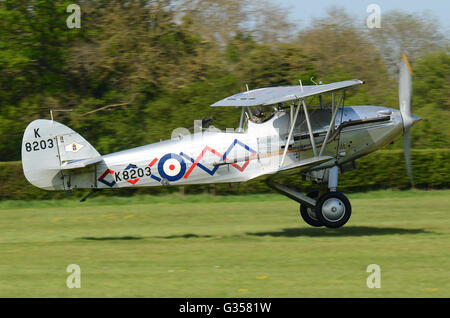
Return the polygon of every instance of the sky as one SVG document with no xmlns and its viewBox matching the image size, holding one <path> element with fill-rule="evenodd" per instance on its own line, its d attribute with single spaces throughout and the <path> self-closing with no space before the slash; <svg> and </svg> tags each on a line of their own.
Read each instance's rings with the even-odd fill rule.
<svg viewBox="0 0 450 318">
<path fill-rule="evenodd" d="M 450 0 L 271 0 L 285 7 L 291 7 L 291 19 L 303 26 L 308 26 L 313 17 L 320 17 L 326 15 L 326 9 L 332 6 L 344 7 L 347 12 L 359 18 L 364 22 L 369 14 L 366 10 L 369 4 L 378 4 L 381 10 L 381 24 L 383 11 L 398 10 L 410 13 L 420 13 L 427 11 L 434 15 L 438 19 L 444 33 L 450 33 Z"/>
</svg>

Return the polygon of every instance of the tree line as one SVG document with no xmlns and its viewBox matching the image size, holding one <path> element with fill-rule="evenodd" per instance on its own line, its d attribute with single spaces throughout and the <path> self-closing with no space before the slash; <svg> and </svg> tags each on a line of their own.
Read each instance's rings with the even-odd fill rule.
<svg viewBox="0 0 450 318">
<path fill-rule="evenodd" d="M 381 29 L 368 29 L 364 22 L 351 16 L 341 8 L 331 8 L 308 26 L 300 27 L 289 18 L 289 10 L 267 1 L 241 0 L 129 0 L 90 0 L 78 1 L 81 11 L 81 27 L 69 29 L 66 22 L 69 15 L 66 9 L 72 1 L 22 0 L 0 0 L 0 161 L 20 160 L 22 133 L 29 122 L 38 118 L 50 118 L 51 109 L 56 120 L 69 126 L 89 140 L 100 153 L 104 154 L 169 138 L 172 130 L 177 127 L 191 127 L 194 120 L 214 116 L 217 128 L 235 127 L 239 121 L 239 113 L 236 109 L 208 107 L 215 101 L 245 89 L 279 85 L 297 85 L 300 79 L 304 85 L 314 84 L 311 79 L 325 83 L 355 78 L 367 82 L 360 89 L 350 91 L 346 99 L 346 105 L 382 105 L 398 108 L 397 62 L 404 51 L 410 59 L 414 73 L 413 113 L 425 119 L 413 128 L 413 148 L 449 148 L 450 119 L 450 59 L 448 41 L 432 17 L 422 14 L 413 14 L 394 11 L 384 14 Z"/>
</svg>

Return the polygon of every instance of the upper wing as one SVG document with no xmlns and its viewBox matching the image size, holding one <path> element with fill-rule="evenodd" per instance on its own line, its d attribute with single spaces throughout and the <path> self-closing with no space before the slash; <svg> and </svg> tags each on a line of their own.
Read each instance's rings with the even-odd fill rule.
<svg viewBox="0 0 450 318">
<path fill-rule="evenodd" d="M 223 106 L 250 106 L 267 105 L 279 103 L 317 95 L 350 87 L 363 84 L 365 82 L 355 79 L 354 80 L 350 80 L 320 85 L 296 86 L 285 86 L 261 88 L 239 93 L 228 97 L 217 102 L 211 105 L 212 107 Z"/>
</svg>

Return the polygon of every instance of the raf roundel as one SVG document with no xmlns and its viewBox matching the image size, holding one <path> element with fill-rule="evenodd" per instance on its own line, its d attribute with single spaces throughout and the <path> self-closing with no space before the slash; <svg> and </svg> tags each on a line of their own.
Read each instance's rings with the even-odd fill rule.
<svg viewBox="0 0 450 318">
<path fill-rule="evenodd" d="M 178 180 L 183 177 L 186 171 L 186 165 L 183 158 L 178 155 L 173 153 L 170 153 L 163 156 L 160 160 L 158 164 L 158 171 L 161 177 L 173 182 Z"/>
</svg>

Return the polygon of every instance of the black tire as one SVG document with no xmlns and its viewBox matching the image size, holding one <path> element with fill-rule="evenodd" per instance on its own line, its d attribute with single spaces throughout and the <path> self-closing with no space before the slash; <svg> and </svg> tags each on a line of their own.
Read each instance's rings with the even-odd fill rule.
<svg viewBox="0 0 450 318">
<path fill-rule="evenodd" d="M 302 204 L 300 206 L 300 214 L 303 219 L 307 224 L 312 226 L 315 227 L 320 227 L 324 225 L 316 218 L 314 208 L 311 208 L 306 205 Z M 318 195 L 318 191 L 317 190 L 313 190 L 306 195 L 309 197 L 315 199 L 317 199 Z"/>
<path fill-rule="evenodd" d="M 346 224 L 349 219 L 351 215 L 351 206 L 350 202 L 347 197 L 343 194 L 339 192 L 327 192 L 318 199 L 317 201 L 315 210 L 317 219 L 324 225 L 329 228 L 337 228 L 341 227 Z"/>
</svg>

